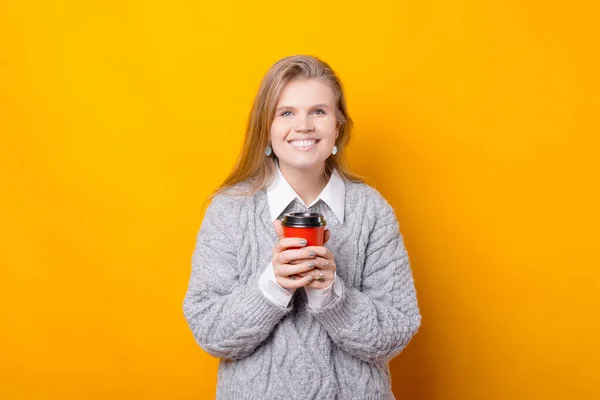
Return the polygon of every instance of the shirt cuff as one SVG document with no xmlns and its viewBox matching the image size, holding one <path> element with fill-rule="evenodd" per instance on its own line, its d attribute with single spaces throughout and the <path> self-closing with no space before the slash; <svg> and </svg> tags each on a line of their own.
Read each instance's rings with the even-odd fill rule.
<svg viewBox="0 0 600 400">
<path fill-rule="evenodd" d="M 327 288 L 321 289 L 316 289 L 305 287 L 306 295 L 307 293 L 308 303 L 309 307 L 314 310 L 318 310 L 324 308 L 330 304 L 338 298 L 342 297 L 343 290 L 343 286 L 341 282 L 337 277 L 336 271 L 334 271 L 334 277 L 332 282 Z"/>
<path fill-rule="evenodd" d="M 258 282 L 259 287 L 265 296 L 276 303 L 284 307 L 287 307 L 291 299 L 295 289 L 287 289 L 280 286 L 276 281 L 276 280 L 272 263 L 270 262 L 261 275 Z"/>
</svg>

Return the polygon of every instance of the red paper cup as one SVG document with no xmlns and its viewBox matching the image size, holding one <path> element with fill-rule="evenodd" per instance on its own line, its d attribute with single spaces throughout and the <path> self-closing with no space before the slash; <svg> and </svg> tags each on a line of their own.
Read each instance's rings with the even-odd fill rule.
<svg viewBox="0 0 600 400">
<path fill-rule="evenodd" d="M 326 224 L 324 216 L 318 213 L 290 213 L 284 215 L 282 222 L 284 237 L 303 238 L 307 240 L 307 246 L 323 246 L 324 232 Z"/>
</svg>

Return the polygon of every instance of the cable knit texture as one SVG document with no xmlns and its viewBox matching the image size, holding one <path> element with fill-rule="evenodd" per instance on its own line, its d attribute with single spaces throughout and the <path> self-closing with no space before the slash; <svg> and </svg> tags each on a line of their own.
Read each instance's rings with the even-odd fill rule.
<svg viewBox="0 0 600 400">
<path fill-rule="evenodd" d="M 345 221 L 341 224 L 326 204 L 320 200 L 308 210 L 324 214 L 332 236 L 326 246 L 335 254 L 337 277 L 344 286 L 343 295 L 324 308 L 316 311 L 309 308 L 305 290 L 296 290 L 288 307 L 283 307 L 268 299 L 258 287 L 258 278 L 271 259 L 273 246 L 277 240 L 269 213 L 266 192 L 261 190 L 252 196 L 238 197 L 227 194 L 217 195 L 209 206 L 199 231 L 192 259 L 192 271 L 184 303 L 184 314 L 198 344 L 211 355 L 221 358 L 218 376 L 217 399 L 259 399 L 263 400 L 302 399 L 393 399 L 388 362 L 403 350 L 420 327 L 421 319 L 408 257 L 393 209 L 375 189 L 365 184 L 346 182 Z M 293 200 L 282 213 L 308 211 L 297 199 Z"/>
</svg>

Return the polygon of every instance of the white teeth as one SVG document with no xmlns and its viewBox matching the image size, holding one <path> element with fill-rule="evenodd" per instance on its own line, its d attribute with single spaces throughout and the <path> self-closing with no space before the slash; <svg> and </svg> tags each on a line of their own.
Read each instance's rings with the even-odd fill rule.
<svg viewBox="0 0 600 400">
<path fill-rule="evenodd" d="M 314 140 L 295 140 L 290 142 L 291 145 L 297 147 L 308 147 L 314 145 L 318 141 Z"/>
</svg>

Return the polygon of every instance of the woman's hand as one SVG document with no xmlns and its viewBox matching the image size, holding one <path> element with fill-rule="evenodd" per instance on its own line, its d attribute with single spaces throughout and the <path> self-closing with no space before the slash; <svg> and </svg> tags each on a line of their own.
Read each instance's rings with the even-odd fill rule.
<svg viewBox="0 0 600 400">
<path fill-rule="evenodd" d="M 333 280 L 336 267 L 334 255 L 330 250 L 323 246 L 310 246 L 306 247 L 306 242 L 301 238 L 284 238 L 283 233 L 283 228 L 279 219 L 274 222 L 275 231 L 280 241 L 273 247 L 273 255 L 272 262 L 277 283 L 281 286 L 287 289 L 295 289 L 299 287 L 306 287 L 314 289 L 323 289 L 328 287 Z M 326 230 L 324 236 L 324 244 L 330 239 L 330 231 Z M 300 249 L 286 250 L 290 247 L 303 247 Z M 317 280 L 322 277 L 322 281 Z"/>
</svg>

